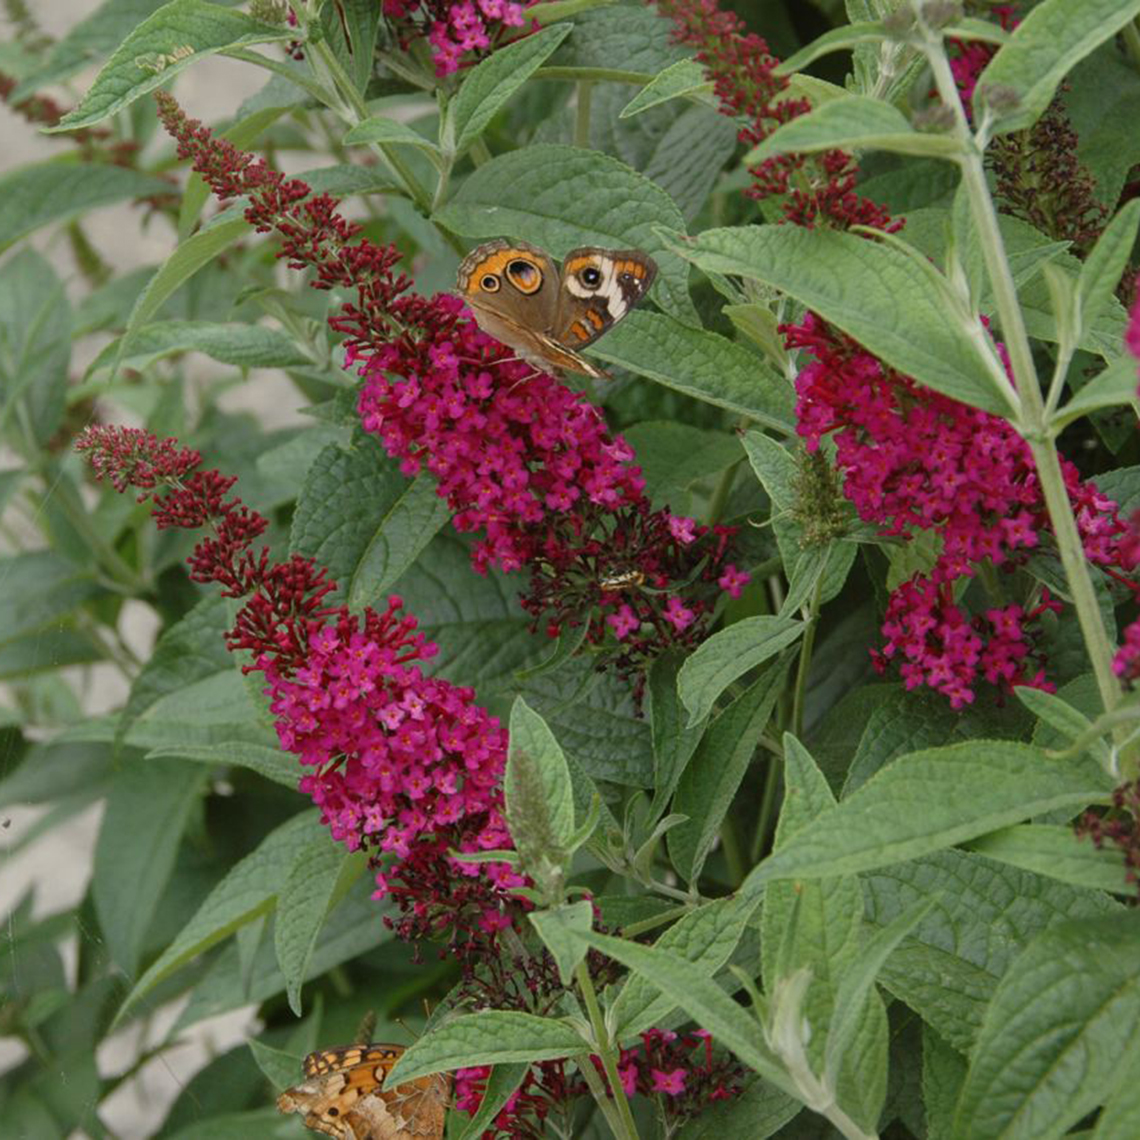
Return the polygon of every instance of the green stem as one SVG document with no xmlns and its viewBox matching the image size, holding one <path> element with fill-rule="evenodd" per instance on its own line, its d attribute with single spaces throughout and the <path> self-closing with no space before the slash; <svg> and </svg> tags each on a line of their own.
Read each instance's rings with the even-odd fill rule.
<svg viewBox="0 0 1140 1140">
<path fill-rule="evenodd" d="M 1021 407 L 1019 421 L 1014 426 L 1030 445 L 1047 509 L 1085 643 L 1105 709 L 1109 712 L 1119 701 L 1120 689 L 1111 667 L 1112 649 L 1101 616 L 1073 511 L 1064 482 L 1054 440 L 1050 436 L 1042 395 L 1022 314 L 992 198 L 989 193 L 981 153 L 970 130 L 940 37 L 929 31 L 924 47 L 942 101 L 955 115 L 955 129 L 963 150 L 959 163 L 989 275 Z"/>
<path fill-rule="evenodd" d="M 577 93 L 575 127 L 575 145 L 580 148 L 589 149 L 590 125 L 593 82 L 585 79 L 578 82 L 577 87 Z"/>
<path fill-rule="evenodd" d="M 822 570 L 814 589 L 807 617 L 807 625 L 801 642 L 794 693 L 791 723 L 791 731 L 798 738 L 802 737 L 803 717 L 807 685 L 811 665 L 815 636 L 819 618 L 820 602 L 823 580 Z"/>
<path fill-rule="evenodd" d="M 1131 60 L 1133 68 L 1140 73 L 1140 28 L 1134 19 L 1122 29 L 1122 36 L 1126 50 Z"/>
<path fill-rule="evenodd" d="M 622 1123 L 614 1103 L 608 1096 L 605 1085 L 590 1059 L 585 1057 L 579 1063 L 579 1071 L 588 1087 L 596 1105 L 606 1120 L 613 1135 L 621 1137 Z"/>
<path fill-rule="evenodd" d="M 715 525 L 721 517 L 735 481 L 736 474 L 743 460 L 740 460 L 731 464 L 722 474 L 713 493 L 708 512 L 708 525 Z"/>
<path fill-rule="evenodd" d="M 614 1129 L 614 1135 L 620 1140 L 638 1140 L 638 1133 L 617 1069 L 617 1060 L 585 961 L 581 961 L 575 969 L 575 977 L 589 1016 L 595 1039 L 617 1113 L 620 1130 Z"/>
</svg>

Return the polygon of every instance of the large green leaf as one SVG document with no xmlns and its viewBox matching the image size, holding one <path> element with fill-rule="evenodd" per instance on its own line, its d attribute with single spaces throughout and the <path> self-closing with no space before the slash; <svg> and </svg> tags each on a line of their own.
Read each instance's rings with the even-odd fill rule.
<svg viewBox="0 0 1140 1140">
<path fill-rule="evenodd" d="M 750 418 L 788 435 L 794 430 L 794 391 L 760 357 L 718 334 L 686 325 L 670 316 L 635 310 L 596 345 L 594 350 L 600 358 L 703 401 Z"/>
<path fill-rule="evenodd" d="M 452 117 L 453 142 L 450 149 L 444 139 L 444 149 L 461 155 L 484 131 L 495 114 L 528 79 L 573 30 L 573 24 L 556 24 L 495 52 L 470 71 L 448 109 Z"/>
<path fill-rule="evenodd" d="M 153 917 L 169 881 L 182 836 L 207 775 L 205 768 L 175 760 L 131 760 L 121 761 L 113 778 L 95 849 L 92 894 L 99 922 L 114 960 L 128 977 L 134 976 Z"/>
<path fill-rule="evenodd" d="M 673 802 L 672 812 L 689 818 L 668 832 L 667 842 L 670 858 L 678 871 L 688 882 L 695 882 L 718 835 L 722 823 L 748 768 L 781 689 L 788 660 L 782 659 L 771 663 L 753 684 L 731 703 L 712 721 L 680 779 Z"/>
<path fill-rule="evenodd" d="M 593 151 L 558 145 L 534 145 L 500 155 L 473 171 L 437 218 L 441 225 L 464 236 L 483 239 L 507 234 L 535 243 L 560 259 L 573 247 L 585 245 L 640 249 L 655 257 L 660 272 L 651 294 L 669 313 L 695 325 L 697 318 L 687 291 L 688 266 L 664 242 L 654 227 L 683 231 L 685 222 L 675 203 L 657 185 L 618 160 Z"/>
<path fill-rule="evenodd" d="M 1019 952 L 1043 930 L 1060 922 L 1119 914 L 1122 909 L 1102 893 L 1074 887 L 963 851 L 950 849 L 861 876 L 870 923 L 884 927 L 917 902 L 936 896 L 939 902 L 890 958 L 881 975 L 881 981 L 961 1053 L 970 1051 L 995 988 Z"/>
<path fill-rule="evenodd" d="M 304 811 L 269 833 L 255 850 L 237 863 L 203 902 L 187 925 L 138 980 L 125 999 L 118 1013 L 119 1020 L 156 985 L 193 958 L 260 916 L 270 912 L 291 865 L 294 853 L 301 847 L 323 837 L 324 831 L 315 811 Z"/>
<path fill-rule="evenodd" d="M 689 54 L 673 41 L 673 23 L 653 9 L 630 5 L 616 5 L 574 15 L 574 32 L 542 72 L 571 78 L 586 77 L 625 78 L 630 82 L 645 83 L 667 66 Z"/>
<path fill-rule="evenodd" d="M 923 265 L 919 255 L 909 256 L 890 245 L 830 230 L 771 225 L 707 230 L 682 249 L 689 260 L 706 271 L 759 280 L 790 295 L 850 335 L 890 365 L 942 393 L 991 412 L 1008 414 L 1014 405 L 1013 389 L 1000 372 L 995 352 L 982 352 L 976 339 L 948 309 L 948 291 L 938 283 L 934 269 Z"/>
<path fill-rule="evenodd" d="M 928 854 L 1058 807 L 1104 802 L 1111 791 L 1110 780 L 1093 760 L 1052 760 L 1040 749 L 1017 743 L 986 740 L 911 753 L 895 759 L 850 796 L 798 833 L 786 847 L 760 864 L 749 877 L 744 888 L 755 890 L 772 879 L 857 873 Z"/>
<path fill-rule="evenodd" d="M 401 474 L 397 463 L 389 458 L 374 438 L 360 436 L 348 450 L 334 443 L 327 446 L 309 469 L 302 483 L 292 524 L 291 549 L 316 559 L 338 583 L 342 597 L 354 608 L 377 604 L 451 517 L 446 502 L 437 495 L 434 480 L 425 475 L 411 481 Z"/>
<path fill-rule="evenodd" d="M 586 1040 L 566 1022 L 554 1018 L 507 1010 L 485 1010 L 442 1023 L 407 1049 L 389 1075 L 393 1085 L 432 1073 L 479 1065 L 549 1060 L 582 1055 L 591 1051 Z"/>
<path fill-rule="evenodd" d="M 1133 1048 L 1140 1025 L 1140 916 L 1131 915 L 1063 924 L 1040 935 L 1011 966 L 994 995 L 982 1027 L 959 1102 L 956 1124 L 958 1134 L 984 1140 L 1001 1137 L 1010 1140 L 1048 1140 L 1062 1135 L 1111 1094 L 1122 1076 L 1121 1060 Z"/>
<path fill-rule="evenodd" d="M 295 33 L 287 26 L 265 24 L 239 11 L 202 0 L 171 0 L 133 30 L 109 59 L 78 106 L 64 116 L 52 131 L 70 130 L 95 124 L 160 86 L 200 59 L 220 51 L 260 43 L 289 41 Z"/>
<path fill-rule="evenodd" d="M 24 248 L 6 260 L 0 278 L 0 434 L 4 433 L 19 409 L 23 409 L 36 440 L 44 445 L 57 430 L 64 413 L 70 355 L 72 314 L 63 283 L 45 258 L 32 248 Z"/>
<path fill-rule="evenodd" d="M 1021 129 L 1032 124 L 1050 103 L 1059 85 L 1070 69 L 1099 45 L 1113 36 L 1140 12 L 1140 0 L 1084 0 L 1079 5 L 1067 0 L 1044 0 L 1028 13 L 987 66 L 977 81 L 977 97 L 993 117 L 994 129 L 1001 133 Z"/>
<path fill-rule="evenodd" d="M 0 216 L 0 251 L 22 237 L 49 223 L 65 221 L 99 207 L 118 202 L 169 193 L 170 184 L 157 177 L 119 166 L 53 161 L 17 168 L 0 177 L 0 198 L 5 204 Z"/>
</svg>

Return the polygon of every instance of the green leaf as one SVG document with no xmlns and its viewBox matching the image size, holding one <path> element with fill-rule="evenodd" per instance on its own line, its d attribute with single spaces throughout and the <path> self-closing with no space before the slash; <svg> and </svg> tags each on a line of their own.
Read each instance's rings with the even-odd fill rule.
<svg viewBox="0 0 1140 1140">
<path fill-rule="evenodd" d="M 705 95 L 712 92 L 713 84 L 707 77 L 703 66 L 695 60 L 683 59 L 670 65 L 660 72 L 629 101 L 620 113 L 619 118 L 627 119 L 650 108 L 680 97 L 690 97 L 697 94 Z"/>
<path fill-rule="evenodd" d="M 327 445 L 306 473 L 299 494 L 290 537 L 291 549 L 326 566 L 348 605 L 355 609 L 376 604 L 413 564 L 434 536 L 451 519 L 447 503 L 437 495 L 433 478 L 423 474 L 410 482 L 373 437 L 358 436 L 347 450 L 336 444 Z"/>
<path fill-rule="evenodd" d="M 689 713 L 688 727 L 693 727 L 708 716 L 720 695 L 737 679 L 756 666 L 766 661 L 797 640 L 803 633 L 805 623 L 785 618 L 765 615 L 745 618 L 708 638 L 684 662 L 678 676 L 678 692 Z"/>
<path fill-rule="evenodd" d="M 698 1115 L 688 1121 L 677 1135 L 677 1140 L 765 1140 L 774 1135 L 799 1113 L 802 1107 L 801 1103 L 758 1077 L 739 1096 L 704 1107 Z"/>
<path fill-rule="evenodd" d="M 803 882 L 775 882 L 766 888 L 760 933 L 762 974 L 767 992 L 773 994 L 782 979 L 805 967 L 811 975 L 800 1013 L 812 1029 L 807 1055 L 815 1071 L 822 1071 L 828 1037 L 824 1030 L 833 1022 L 838 985 L 854 965 L 863 940 L 863 898 L 858 880 L 852 875 Z M 885 1091 L 887 1028 L 883 1003 L 875 998 L 864 1003 L 858 1024 L 858 1046 L 845 1052 L 842 1071 L 832 1082 L 845 1106 L 867 1120 L 877 1119 Z M 811 821 L 833 807 L 836 799 L 812 756 L 793 735 L 783 735 L 785 792 L 775 838 L 775 850 L 781 849 Z"/>
<path fill-rule="evenodd" d="M 669 316 L 643 311 L 633 311 L 592 349 L 602 360 L 620 366 L 704 402 L 751 418 L 788 436 L 794 429 L 794 391 L 788 383 L 773 372 L 762 358 L 718 334 L 687 325 Z"/>
<path fill-rule="evenodd" d="M 825 1070 L 829 1081 L 835 1082 L 843 1059 L 854 1042 L 867 999 L 872 994 L 875 981 L 887 958 L 934 906 L 936 900 L 930 899 L 914 907 L 875 934 L 866 944 L 850 967 L 844 974 L 836 990 L 835 1011 L 828 1029 Z"/>
<path fill-rule="evenodd" d="M 1081 321 L 1084 326 L 1090 326 L 1108 305 L 1127 267 L 1140 225 L 1140 200 L 1134 199 L 1122 207 L 1107 225 L 1081 266 L 1078 284 L 1078 292 L 1081 299 Z"/>
<path fill-rule="evenodd" d="M 995 374 L 996 357 L 982 351 L 955 317 L 948 319 L 946 291 L 931 277 L 934 271 L 895 247 L 846 233 L 781 226 L 750 226 L 706 231 L 682 248 L 687 258 L 707 272 L 734 274 L 764 282 L 789 294 L 846 332 L 892 366 L 944 394 L 995 413 L 1008 414 L 1015 398 L 1011 386 Z"/>
<path fill-rule="evenodd" d="M 770 664 L 755 682 L 720 713 L 710 724 L 680 780 L 672 805 L 673 812 L 688 817 L 687 821 L 672 829 L 668 835 L 668 849 L 674 868 L 690 883 L 697 879 L 750 762 L 780 692 L 786 669 L 786 659 Z"/>
<path fill-rule="evenodd" d="M 622 436 L 635 452 L 649 494 L 655 507 L 674 508 L 683 513 L 685 509 L 686 495 L 696 482 L 713 478 L 739 462 L 742 456 L 739 438 L 733 433 L 697 428 L 676 419 L 645 420 L 623 429 Z"/>
<path fill-rule="evenodd" d="M 880 21 L 854 21 L 849 24 L 830 30 L 784 60 L 775 70 L 777 75 L 790 75 L 803 69 L 816 60 L 831 52 L 848 50 L 862 44 L 876 44 L 884 42 L 889 36 Z"/>
<path fill-rule="evenodd" d="M 252 226 L 240 215 L 217 222 L 193 235 L 178 246 L 157 271 L 137 298 L 125 331 L 119 343 L 120 352 L 126 353 L 134 338 L 175 291 L 202 268 L 213 261 L 225 250 L 252 232 Z"/>
<path fill-rule="evenodd" d="M 63 222 L 96 208 L 118 202 L 169 193 L 171 184 L 159 178 L 120 166 L 53 161 L 17 168 L 0 177 L 0 199 L 5 203 L 0 218 L 0 250 L 49 223 Z"/>
<path fill-rule="evenodd" d="M 1140 1026 L 1140 915 L 1130 914 L 1061 925 L 1038 936 L 1011 966 L 997 988 L 982 1027 L 960 1099 L 956 1120 L 957 1134 L 973 1137 L 1042 1140 L 1059 1137 L 1111 1094 L 1121 1078 L 1121 1058 L 1127 1056 Z"/>
<path fill-rule="evenodd" d="M 665 190 L 679 207 L 687 222 L 691 223 L 700 213 L 727 163 L 732 159 L 737 147 L 737 126 L 732 118 L 722 115 L 708 107 L 697 104 L 682 111 L 656 143 L 652 154 L 640 168 L 645 176 Z"/>
<path fill-rule="evenodd" d="M 798 465 L 790 450 L 778 441 L 760 432 L 750 431 L 743 436 L 742 442 L 751 466 L 777 511 L 790 512 L 796 507 L 798 500 L 795 484 L 799 476 Z"/>
<path fill-rule="evenodd" d="M 755 890 L 772 879 L 856 873 L 911 859 L 961 842 L 1058 807 L 1103 802 L 1110 789 L 1108 778 L 1094 761 L 1054 761 L 1037 748 L 1005 741 L 978 741 L 911 753 L 894 760 L 849 797 L 797 834 L 788 846 L 761 863 L 746 880 L 744 890 Z"/>
<path fill-rule="evenodd" d="M 1132 1048 L 1130 1055 L 1123 1061 L 1123 1071 L 1113 1094 L 1108 1098 L 1091 1135 L 1091 1140 L 1131 1140 L 1140 1133 L 1140 1055 Z"/>
<path fill-rule="evenodd" d="M 298 814 L 270 832 L 254 851 L 236 863 L 205 899 L 183 930 L 142 975 L 128 994 L 118 1012 L 116 1021 L 120 1021 L 151 989 L 189 961 L 249 922 L 270 911 L 291 865 L 292 857 L 298 848 L 325 836 L 325 830 L 313 809 Z"/>
<path fill-rule="evenodd" d="M 221 673 L 236 681 L 235 662 L 225 646 L 224 634 L 230 623 L 226 601 L 219 597 L 207 596 L 161 634 L 150 657 L 132 682 L 130 693 L 116 727 L 116 744 L 121 745 L 132 727 L 163 697 L 180 692 L 194 683 Z"/>
<path fill-rule="evenodd" d="M 922 1089 L 928 1133 L 927 1140 L 954 1140 L 953 1117 L 957 1101 L 966 1073 L 965 1059 L 943 1040 L 933 1029 L 924 1024 L 922 1038 Z"/>
<path fill-rule="evenodd" d="M 295 790 L 303 773 L 296 756 L 283 750 L 278 746 L 239 740 L 228 740 L 213 744 L 186 744 L 158 747 L 147 752 L 146 760 L 172 758 L 215 766 L 231 766 L 250 770 L 281 786 Z"/>
<path fill-rule="evenodd" d="M 392 145 L 408 145 L 425 151 L 434 159 L 438 159 L 440 152 L 438 145 L 403 122 L 378 114 L 369 118 L 356 125 L 343 136 L 342 143 L 346 146 L 355 146 L 371 144 Z"/>
<path fill-rule="evenodd" d="M 1028 13 L 978 78 L 975 99 L 992 116 L 994 133 L 1003 133 L 1024 128 L 1032 124 L 1048 106 L 1064 76 L 1082 59 L 1118 32 L 1140 12 L 1140 0 L 1087 0 L 1075 5 L 1068 0 L 1044 0 Z"/>
<path fill-rule="evenodd" d="M 1132 404 L 1136 401 L 1140 382 L 1140 363 L 1131 354 L 1125 354 L 1109 365 L 1092 380 L 1075 393 L 1071 399 L 1050 418 L 1050 429 L 1057 434 L 1075 420 L 1101 408 Z"/>
<path fill-rule="evenodd" d="M 233 9 L 201 0 L 172 0 L 136 27 L 108 60 L 79 104 L 48 131 L 64 131 L 94 125 L 161 85 L 202 58 L 228 49 L 270 42 L 285 42 L 295 37 L 295 32 L 287 27 L 265 24 Z"/>
<path fill-rule="evenodd" d="M 779 126 L 745 157 L 745 164 L 752 166 L 778 154 L 815 152 L 829 149 L 882 150 L 901 154 L 952 159 L 960 153 L 961 147 L 957 140 L 949 135 L 916 131 L 904 115 L 891 104 L 865 96 L 851 95 L 830 101 L 807 114 L 799 116 Z"/>
<path fill-rule="evenodd" d="M 1091 720 L 1060 696 L 1027 686 L 1018 686 L 1013 690 L 1019 700 L 1040 720 L 1058 731 L 1066 741 L 1071 742 L 1084 735 L 1092 724 Z M 1106 769 L 1111 768 L 1111 754 L 1108 744 L 1103 740 L 1095 740 L 1087 750 Z"/>
<path fill-rule="evenodd" d="M 569 771 L 561 747 L 545 721 L 519 696 L 512 706 L 509 731 L 509 751 L 504 783 L 505 814 L 511 835 L 528 869 L 535 868 L 544 859 L 556 864 L 564 861 L 574 830 L 574 801 Z"/>
<path fill-rule="evenodd" d="M 973 840 L 967 845 L 969 849 L 993 859 L 1077 886 L 1124 894 L 1134 894 L 1134 885 L 1125 881 L 1125 867 L 1119 852 L 1113 849 L 1097 849 L 1089 839 L 1078 838 L 1071 827 L 1062 825 L 1028 824 L 1002 829 Z"/>
<path fill-rule="evenodd" d="M 301 988 L 308 971 L 318 936 L 328 912 L 356 875 L 364 870 L 366 860 L 363 855 L 350 853 L 326 832 L 296 849 L 278 894 L 274 931 L 276 957 L 285 980 L 289 1007 L 296 1016 L 301 1017 Z"/>
<path fill-rule="evenodd" d="M 527 917 L 557 964 L 560 980 L 564 987 L 570 987 L 575 969 L 585 956 L 587 949 L 581 942 L 571 937 L 569 932 L 591 930 L 593 918 L 593 904 L 588 898 L 575 903 L 556 907 L 551 909 L 531 911 Z"/>
<path fill-rule="evenodd" d="M 648 715 L 651 724 L 655 770 L 653 802 L 649 818 L 655 823 L 663 815 L 680 779 L 698 744 L 704 729 L 703 724 L 692 728 L 686 726 L 677 687 L 677 677 L 683 659 L 677 651 L 658 655 L 650 667 L 648 686 L 649 704 Z"/>
<path fill-rule="evenodd" d="M 167 887 L 186 825 L 208 775 L 204 769 L 176 761 L 131 760 L 121 762 L 113 777 L 95 851 L 92 890 L 96 912 L 113 959 L 128 977 L 134 976 L 154 915 Z"/>
<path fill-rule="evenodd" d="M 591 1046 L 573 1027 L 561 1020 L 536 1016 L 528 1013 L 503 1010 L 486 1010 L 442 1023 L 407 1049 L 390 1073 L 388 1079 L 393 1087 L 424 1075 L 480 1065 L 539 1061 L 581 1056 L 591 1051 Z"/>
<path fill-rule="evenodd" d="M 729 960 L 760 900 L 731 896 L 696 908 L 685 915 L 661 935 L 653 945 L 656 950 L 667 952 L 689 963 L 690 968 L 710 979 Z M 610 1009 L 609 1018 L 619 1041 L 628 1044 L 653 1025 L 664 1022 L 676 1004 L 643 976 L 633 973 L 626 979 Z"/>
<path fill-rule="evenodd" d="M 435 220 L 462 236 L 482 239 L 507 234 L 535 243 L 559 259 L 577 245 L 643 249 L 657 260 L 660 274 L 650 294 L 672 315 L 696 324 L 694 309 L 687 293 L 688 270 L 683 260 L 664 243 L 655 226 L 677 231 L 684 229 L 684 220 L 677 207 L 665 192 L 632 168 L 606 155 L 569 146 L 538 144 L 502 154 L 473 171 Z"/>
<path fill-rule="evenodd" d="M 23 248 L 5 261 L 0 278 L 0 432 L 22 409 L 37 442 L 43 445 L 56 433 L 65 412 L 68 372 L 71 351 L 72 311 L 62 282 L 46 259 L 32 248 Z"/>
<path fill-rule="evenodd" d="M 313 361 L 285 333 L 264 326 L 248 324 L 227 324 L 204 321 L 172 321 L 151 323 L 139 330 L 131 339 L 129 351 L 119 358 L 119 340 L 106 345 L 88 369 L 88 375 L 116 364 L 141 371 L 160 359 L 186 352 L 200 352 L 220 362 L 243 368 L 296 368 L 313 365 Z"/>
<path fill-rule="evenodd" d="M 959 849 L 949 849 L 861 877 L 867 905 L 866 917 L 874 926 L 885 926 L 917 902 L 937 896 L 939 904 L 891 956 L 879 979 L 960 1052 L 969 1053 L 998 983 L 1018 953 L 1043 930 L 1064 921 L 1120 914 L 1122 908 L 1100 892 L 1078 889 Z"/>
<path fill-rule="evenodd" d="M 766 1045 L 759 1022 L 711 979 L 695 971 L 685 959 L 666 951 L 593 932 L 579 935 L 594 948 L 635 971 L 681 1008 L 720 1044 L 728 1048 L 766 1080 L 789 1095 L 796 1096 L 796 1091 L 782 1064 Z"/>
<path fill-rule="evenodd" d="M 645 83 L 670 64 L 686 56 L 688 52 L 672 40 L 673 23 L 655 10 L 640 6 L 617 5 L 607 8 L 575 14 L 573 33 L 542 73 L 565 78 L 583 78 L 600 77 L 591 73 L 608 73 L 611 78 L 621 77 L 630 82 Z"/>
<path fill-rule="evenodd" d="M 69 613 L 101 592 L 90 571 L 81 570 L 49 551 L 37 551 L 0 559 L 0 580 L 5 585 L 0 597 L 0 644 L 10 642 L 23 634 L 36 632 L 50 625 L 62 622 Z"/>
<path fill-rule="evenodd" d="M 484 131 L 493 117 L 544 62 L 573 30 L 573 25 L 559 24 L 540 31 L 504 48 L 497 50 L 470 71 L 448 109 L 453 116 L 454 146 L 443 148 L 461 155 Z"/>
</svg>

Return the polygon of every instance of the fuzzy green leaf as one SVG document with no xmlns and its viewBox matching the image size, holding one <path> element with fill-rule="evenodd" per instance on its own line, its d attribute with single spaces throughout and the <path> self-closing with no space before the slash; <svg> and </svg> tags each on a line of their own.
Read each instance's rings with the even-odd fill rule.
<svg viewBox="0 0 1140 1140">
<path fill-rule="evenodd" d="M 660 274 L 650 294 L 672 315 L 695 324 L 695 314 L 687 290 L 688 269 L 684 261 L 667 247 L 654 228 L 661 225 L 673 231 L 684 230 L 684 218 L 666 193 L 638 172 L 608 155 L 568 146 L 537 144 L 496 156 L 471 174 L 436 218 L 440 224 L 464 236 L 481 239 L 509 234 L 537 244 L 559 259 L 577 245 L 641 249 L 656 259 Z"/>
<path fill-rule="evenodd" d="M 51 131 L 65 131 L 94 125 L 165 83 L 198 60 L 221 51 L 262 43 L 289 41 L 296 33 L 286 26 L 265 24 L 239 11 L 202 0 L 172 0 L 136 27 L 108 60 L 77 107 L 67 113 Z"/>
<path fill-rule="evenodd" d="M 937 284 L 932 271 L 894 247 L 848 233 L 772 225 L 708 230 L 678 249 L 697 266 L 709 272 L 738 275 L 763 282 L 785 292 L 842 329 L 890 365 L 949 396 L 991 412 L 1008 415 L 1014 401 L 1013 389 L 994 374 L 995 364 L 956 319 L 948 319 L 947 291 Z"/>
</svg>

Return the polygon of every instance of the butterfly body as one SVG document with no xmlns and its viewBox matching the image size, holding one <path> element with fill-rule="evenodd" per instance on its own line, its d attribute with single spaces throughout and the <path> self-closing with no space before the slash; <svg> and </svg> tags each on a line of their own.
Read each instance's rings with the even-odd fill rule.
<svg viewBox="0 0 1140 1140">
<path fill-rule="evenodd" d="M 304 1082 L 281 1093 L 276 1104 L 282 1113 L 303 1113 L 307 1128 L 343 1140 L 442 1140 L 450 1089 L 450 1077 L 438 1073 L 386 1089 L 383 1081 L 405 1049 L 401 1046 L 375 1044 L 346 1046 L 312 1053 L 303 1061 Z"/>
<path fill-rule="evenodd" d="M 641 251 L 584 247 L 569 251 L 560 271 L 549 254 L 537 247 L 512 239 L 500 239 L 478 246 L 460 264 L 456 283 L 481 329 L 513 349 L 519 357 L 541 370 L 565 369 L 604 379 L 606 373 L 579 354 L 620 320 L 645 296 L 657 273 L 655 261 Z"/>
</svg>

